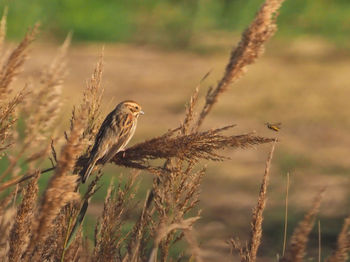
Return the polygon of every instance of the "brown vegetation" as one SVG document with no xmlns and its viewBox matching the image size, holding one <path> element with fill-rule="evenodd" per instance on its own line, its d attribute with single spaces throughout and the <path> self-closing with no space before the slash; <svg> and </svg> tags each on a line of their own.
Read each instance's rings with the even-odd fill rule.
<svg viewBox="0 0 350 262">
<path fill-rule="evenodd" d="M 81 104 L 73 108 L 69 129 L 64 134 L 65 141 L 60 150 L 56 150 L 54 124 L 60 112 L 60 94 L 66 68 L 65 59 L 70 40 L 69 35 L 51 65 L 44 70 L 38 83 L 28 81 L 24 89 L 14 95 L 10 85 L 26 60 L 28 49 L 36 34 L 37 26 L 30 30 L 21 42 L 4 61 L 0 73 L 0 151 L 6 152 L 9 164 L 1 176 L 0 192 L 9 189 L 9 194 L 0 201 L 0 257 L 5 261 L 170 261 L 170 248 L 180 240 L 188 244 L 187 254 L 179 255 L 178 259 L 185 258 L 189 260 L 202 261 L 201 250 L 196 241 L 193 226 L 200 217 L 200 211 L 195 211 L 199 198 L 201 181 L 206 172 L 201 160 L 223 161 L 227 158 L 219 151 L 228 148 L 245 148 L 266 143 L 274 142 L 268 158 L 257 204 L 253 212 L 251 226 L 251 238 L 246 246 L 238 240 L 230 240 L 233 249 L 239 252 L 241 261 L 256 261 L 262 236 L 263 212 L 266 204 L 269 173 L 274 149 L 278 139 L 258 136 L 253 133 L 237 135 L 227 135 L 233 125 L 210 130 L 199 131 L 201 125 L 221 94 L 242 75 L 248 65 L 254 63 L 262 52 L 264 44 L 276 31 L 276 14 L 284 0 L 266 0 L 250 26 L 243 34 L 239 45 L 233 50 L 224 75 L 215 89 L 209 89 L 204 106 L 198 117 L 195 113 L 199 95 L 199 85 L 195 90 L 188 105 L 183 123 L 162 135 L 135 145 L 116 155 L 111 162 L 117 165 L 146 170 L 154 175 L 152 188 L 148 192 L 136 221 L 126 233 L 121 230 L 127 221 L 126 213 L 137 205 L 134 200 L 138 187 L 139 172 L 132 171 L 126 184 L 114 187 L 112 181 L 105 199 L 103 211 L 95 229 L 94 246 L 83 236 L 81 228 L 91 199 L 99 188 L 99 181 L 103 174 L 101 169 L 90 183 L 84 195 L 80 193 L 79 171 L 84 165 L 100 123 L 100 108 L 103 91 L 101 84 L 103 69 L 103 55 L 99 59 L 94 72 L 84 91 Z M 303 261 L 309 233 L 312 229 L 321 199 L 319 195 L 312 208 L 299 225 L 291 238 L 290 245 L 281 261 Z M 346 261 L 349 248 L 349 219 L 347 219 L 339 236 L 336 251 L 327 261 Z M 42 197 L 38 199 L 38 178 L 49 171 L 54 171 Z M 20 114 L 25 116 L 25 139 L 20 139 L 16 134 L 16 123 Z M 2 49 L 6 28 L 6 11 L 0 23 L 0 50 Z M 47 157 L 51 159 L 52 167 L 45 170 L 43 162 Z M 23 159 L 27 168 L 21 168 Z"/>
</svg>

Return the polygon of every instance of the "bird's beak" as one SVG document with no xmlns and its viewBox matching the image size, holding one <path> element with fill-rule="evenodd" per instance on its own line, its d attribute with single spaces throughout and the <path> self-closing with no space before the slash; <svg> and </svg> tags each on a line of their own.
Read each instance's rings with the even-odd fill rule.
<svg viewBox="0 0 350 262">
<path fill-rule="evenodd" d="M 138 112 L 142 115 L 146 114 L 143 112 L 145 111 L 140 110 L 142 111 Z"/>
</svg>

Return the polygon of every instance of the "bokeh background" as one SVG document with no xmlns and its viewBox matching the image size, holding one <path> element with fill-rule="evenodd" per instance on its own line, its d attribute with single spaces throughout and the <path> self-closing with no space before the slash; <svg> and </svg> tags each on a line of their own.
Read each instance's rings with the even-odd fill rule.
<svg viewBox="0 0 350 262">
<path fill-rule="evenodd" d="M 264 230 L 263 241 L 259 253 L 266 261 L 275 260 L 276 254 L 281 253 L 283 240 L 284 206 L 287 172 L 291 180 L 289 200 L 288 236 L 310 205 L 314 196 L 322 186 L 328 186 L 319 217 L 322 231 L 322 252 L 325 257 L 334 244 L 344 218 L 350 213 L 349 189 L 350 161 L 350 107 L 349 103 L 350 91 L 350 4 L 348 0 L 286 0 L 278 18 L 279 31 L 268 44 L 264 56 L 251 66 L 244 77 L 220 98 L 219 102 L 204 124 L 204 128 L 213 128 L 233 123 L 238 125 L 233 131 L 237 134 L 254 131 L 263 136 L 277 136 L 264 126 L 264 122 L 282 122 L 282 130 L 277 134 L 280 140 L 274 156 L 269 189 L 269 197 L 263 225 Z M 146 115 L 140 119 L 138 129 L 131 144 L 156 136 L 178 125 L 183 118 L 185 105 L 199 80 L 211 69 L 211 74 L 204 84 L 201 93 L 202 103 L 207 88 L 217 82 L 222 75 L 232 47 L 239 41 L 240 33 L 250 22 L 263 0 L 147 0 L 98 0 L 39 0 L 25 1 L 13 0 L 0 2 L 0 12 L 8 5 L 8 43 L 19 41 L 28 27 L 39 21 L 41 25 L 41 33 L 33 48 L 23 73 L 14 84 L 21 88 L 28 77 L 38 76 L 41 71 L 53 58 L 58 46 L 69 32 L 73 32 L 73 43 L 69 52 L 67 67 L 69 72 L 63 87 L 64 108 L 60 123 L 60 131 L 67 127 L 72 106 L 79 101 L 85 82 L 91 74 L 103 46 L 105 55 L 104 87 L 105 91 L 102 110 L 105 115 L 121 100 L 134 99 L 142 105 Z M 208 169 L 202 185 L 201 202 L 198 209 L 202 209 L 202 218 L 196 227 L 197 236 L 206 261 L 224 261 L 229 259 L 229 247 L 224 241 L 233 236 L 238 236 L 245 240 L 248 236 L 251 211 L 256 201 L 270 145 L 250 149 L 224 152 L 231 160 L 221 163 L 207 163 Z M 85 231 L 89 238 L 93 236 L 93 225 L 100 212 L 107 186 L 112 176 L 117 184 L 119 174 L 127 175 L 129 170 L 107 165 L 102 188 L 94 199 L 85 222 Z M 138 199 L 142 200 L 153 179 L 146 172 L 142 178 Z M 317 228 L 311 234 L 309 257 L 317 253 Z M 49 176 L 44 176 L 40 179 L 44 186 Z M 0 167 L 2 171 L 7 163 L 3 158 Z M 171 251 L 175 254 L 179 252 L 176 248 Z"/>
</svg>

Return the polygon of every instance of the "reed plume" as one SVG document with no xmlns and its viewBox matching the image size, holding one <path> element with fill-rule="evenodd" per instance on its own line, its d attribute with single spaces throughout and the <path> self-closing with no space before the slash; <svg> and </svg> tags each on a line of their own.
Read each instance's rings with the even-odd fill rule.
<svg viewBox="0 0 350 262">
<path fill-rule="evenodd" d="M 350 229 L 349 231 L 350 225 L 350 217 L 347 217 L 344 222 L 343 226 L 340 233 L 339 233 L 337 241 L 337 245 L 331 256 L 327 258 L 326 262 L 344 262 L 348 261 L 350 248 Z"/>
<path fill-rule="evenodd" d="M 232 50 L 231 55 L 223 76 L 214 89 L 210 88 L 207 93 L 205 104 L 198 118 L 197 125 L 197 129 L 201 126 L 206 116 L 211 110 L 213 106 L 218 100 L 219 95 L 226 91 L 228 89 L 229 85 L 235 82 L 243 76 L 247 69 L 247 66 L 254 63 L 259 56 L 264 52 L 264 44 L 273 36 L 277 29 L 276 20 L 279 10 L 284 0 L 266 0 L 263 4 L 250 25 L 243 33 L 240 41 L 236 48 Z"/>
<path fill-rule="evenodd" d="M 23 102 L 28 94 L 27 89 L 23 89 L 18 93 L 7 103 L 2 104 L 0 101 L 2 105 L 0 109 L 0 152 L 5 150 L 9 148 L 14 142 L 14 134 L 15 132 L 14 127 L 17 121 L 18 117 L 18 109 L 19 105 Z"/>
<path fill-rule="evenodd" d="M 38 25 L 36 25 L 28 31 L 23 39 L 17 47 L 13 50 L 8 58 L 2 67 L 0 73 L 0 101 L 5 100 L 12 91 L 10 87 L 11 83 L 18 74 L 21 68 L 27 57 L 28 51 L 29 46 L 34 40 L 38 30 Z"/>
<path fill-rule="evenodd" d="M 298 225 L 295 229 L 290 239 L 290 243 L 286 250 L 285 255 L 278 261 L 285 262 L 302 262 L 305 255 L 306 246 L 308 241 L 308 237 L 314 225 L 316 215 L 318 213 L 322 198 L 325 189 L 324 187 L 317 195 L 314 200 L 311 208 L 306 214 L 303 219 Z"/>
<path fill-rule="evenodd" d="M 6 7 L 5 6 L 2 17 L 0 21 L 0 54 L 3 55 L 4 41 L 6 36 L 7 24 L 7 20 L 8 8 Z M 1 58 L 0 61 L 0 66 L 2 66 L 3 60 L 3 58 Z"/>
<path fill-rule="evenodd" d="M 121 233 L 121 227 L 125 221 L 124 222 L 123 216 L 128 208 L 130 202 L 134 197 L 133 188 L 135 184 L 138 173 L 134 173 L 128 180 L 124 187 L 119 186 L 115 190 L 111 182 L 105 201 L 102 215 L 99 221 L 100 226 L 96 231 L 95 247 L 93 253 L 92 261 L 111 261 L 117 258 L 117 260 L 122 261 L 122 257 L 118 250 L 122 250 L 123 240 L 124 238 Z"/>
<path fill-rule="evenodd" d="M 104 91 L 102 84 L 103 69 L 104 65 L 103 61 L 104 53 L 104 48 L 101 54 L 89 81 L 86 83 L 86 87 L 83 94 L 83 103 L 89 104 L 87 111 L 88 114 L 87 119 L 87 124 L 83 133 L 87 140 L 90 147 L 93 143 L 99 127 L 101 123 L 100 114 L 101 102 Z"/>
<path fill-rule="evenodd" d="M 15 221 L 12 227 L 10 235 L 10 246 L 8 256 L 9 261 L 20 261 L 22 255 L 28 243 L 30 237 L 32 233 L 33 218 L 35 213 L 38 190 L 38 186 L 39 172 L 36 172 L 35 176 L 29 182 L 25 189 L 23 194 L 23 198 L 21 203 L 17 209 L 17 213 L 15 219 Z"/>
<path fill-rule="evenodd" d="M 47 137 L 48 133 L 51 133 L 53 126 L 59 115 L 61 107 L 61 101 L 62 85 L 67 72 L 66 67 L 66 58 L 67 52 L 71 39 L 71 35 L 69 34 L 60 48 L 57 53 L 51 64 L 45 68 L 41 74 L 40 81 L 32 91 L 29 101 L 28 100 L 25 107 L 26 123 L 26 137 L 24 142 L 30 146 L 28 147 L 32 149 L 39 147 L 38 143 L 44 141 Z"/>
<path fill-rule="evenodd" d="M 261 242 L 262 234 L 262 230 L 263 214 L 265 207 L 267 199 L 267 188 L 270 170 L 273 155 L 277 139 L 275 140 L 268 157 L 263 178 L 261 185 L 257 204 L 253 211 L 251 223 L 250 237 L 249 242 L 245 247 L 238 238 L 231 238 L 229 241 L 232 247 L 232 249 L 238 252 L 240 256 L 241 262 L 252 262 L 256 261 L 257 253 L 259 247 Z"/>
<path fill-rule="evenodd" d="M 225 127 L 207 131 L 192 133 L 187 135 L 175 134 L 174 130 L 168 132 L 163 135 L 146 141 L 129 148 L 124 151 L 117 154 L 111 161 L 118 165 L 142 169 L 148 169 L 147 161 L 160 158 L 163 159 L 174 157 L 184 160 L 196 160 L 203 159 L 215 161 L 221 161 L 227 158 L 218 153 L 218 150 L 226 148 L 247 148 L 256 145 L 273 142 L 274 138 L 268 138 L 257 136 L 253 134 L 233 135 L 223 135 L 222 132 L 233 127 L 234 126 L 227 126 Z"/>
<path fill-rule="evenodd" d="M 25 88 L 12 97 L 9 96 L 12 92 L 11 84 L 16 76 L 20 71 L 23 64 L 27 57 L 29 45 L 34 41 L 38 26 L 35 26 L 33 29 L 29 30 L 21 42 L 12 52 L 8 58 L 1 63 L 0 76 L 0 152 L 10 147 L 14 143 L 13 139 L 15 131 L 14 127 L 17 120 L 19 105 L 23 103 L 24 99 L 28 94 L 26 88 Z M 1 62 L 5 56 L 2 51 L 3 51 L 4 40 L 6 35 L 6 30 L 7 8 L 5 8 L 0 24 L 0 46 Z"/>
<path fill-rule="evenodd" d="M 72 123 L 72 128 L 67 142 L 63 149 L 54 174 L 49 183 L 44 195 L 39 214 L 38 225 L 35 233 L 32 238 L 29 246 L 27 250 L 27 259 L 38 259 L 41 251 L 38 246 L 35 247 L 34 243 L 44 242 L 50 232 L 52 222 L 57 216 L 63 207 L 68 203 L 79 199 L 79 194 L 75 192 L 78 180 L 78 175 L 69 175 L 73 170 L 76 160 L 83 150 L 83 144 L 81 143 L 81 139 L 86 121 L 87 104 L 82 104 L 79 108 L 77 116 Z"/>
</svg>

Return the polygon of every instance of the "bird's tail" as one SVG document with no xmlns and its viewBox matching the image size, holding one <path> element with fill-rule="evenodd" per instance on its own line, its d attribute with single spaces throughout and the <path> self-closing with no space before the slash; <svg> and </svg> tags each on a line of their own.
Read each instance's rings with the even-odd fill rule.
<svg viewBox="0 0 350 262">
<path fill-rule="evenodd" d="M 81 179 L 82 183 L 86 183 L 85 182 L 88 178 L 92 172 L 95 165 L 96 161 L 91 161 L 89 160 L 87 164 L 83 169 L 81 172 Z"/>
</svg>

